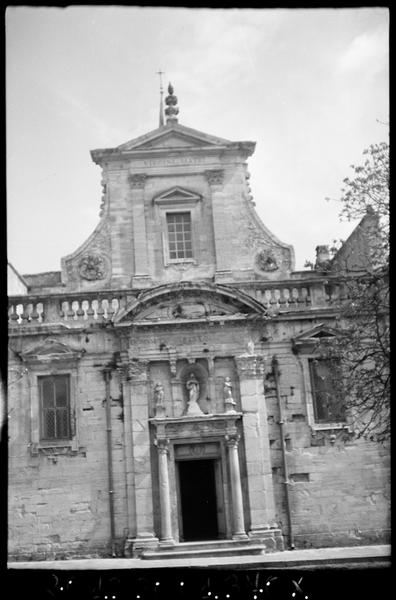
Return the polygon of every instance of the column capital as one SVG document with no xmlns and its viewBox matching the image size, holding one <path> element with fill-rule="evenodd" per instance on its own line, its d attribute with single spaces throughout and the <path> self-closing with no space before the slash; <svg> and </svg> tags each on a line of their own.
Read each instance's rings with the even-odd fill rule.
<svg viewBox="0 0 396 600">
<path fill-rule="evenodd" d="M 228 447 L 231 448 L 238 448 L 239 441 L 240 439 L 240 435 L 237 433 L 233 433 L 235 434 L 229 434 L 225 435 L 225 439 Z"/>
<path fill-rule="evenodd" d="M 132 189 L 142 189 L 145 187 L 145 183 L 148 176 L 144 173 L 137 173 L 135 174 L 131 174 L 128 176 L 128 180 L 129 184 Z"/>
<path fill-rule="evenodd" d="M 265 364 L 265 360 L 264 356 L 255 354 L 243 354 L 235 357 L 239 376 L 243 378 L 255 378 L 262 377 L 264 373 Z"/>
<path fill-rule="evenodd" d="M 124 368 L 126 372 L 126 379 L 132 381 L 142 381 L 146 382 L 148 378 L 147 369 L 149 361 L 141 359 L 133 359 L 124 364 Z"/>
<path fill-rule="evenodd" d="M 224 179 L 224 170 L 220 169 L 216 169 L 218 170 L 209 170 L 205 171 L 205 175 L 210 186 L 219 185 L 223 185 Z"/>
<path fill-rule="evenodd" d="M 167 438 L 157 438 L 159 437 L 155 438 L 154 443 L 157 447 L 159 454 L 165 454 L 165 455 L 169 453 L 169 446 L 170 440 Z"/>
</svg>

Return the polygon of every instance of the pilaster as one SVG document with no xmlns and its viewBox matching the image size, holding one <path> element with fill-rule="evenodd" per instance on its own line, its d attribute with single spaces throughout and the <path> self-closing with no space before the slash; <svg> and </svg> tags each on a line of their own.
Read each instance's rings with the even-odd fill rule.
<svg viewBox="0 0 396 600">
<path fill-rule="evenodd" d="M 243 415 L 242 422 L 244 437 L 247 474 L 247 483 L 250 511 L 250 524 L 249 537 L 262 539 L 267 538 L 268 549 L 283 549 L 283 543 L 279 529 L 274 521 L 275 515 L 274 497 L 268 431 L 267 414 L 264 393 L 264 357 L 256 354 L 244 354 L 236 357 L 236 361 L 240 383 L 241 407 Z"/>
<path fill-rule="evenodd" d="M 126 378 L 128 383 L 129 393 L 129 400 L 131 409 L 133 468 L 135 500 L 136 528 L 135 539 L 129 541 L 134 555 L 139 555 L 144 549 L 157 546 L 158 540 L 154 533 L 151 462 L 149 422 L 147 361 L 139 360 L 130 360 L 126 366 L 127 372 Z"/>
<path fill-rule="evenodd" d="M 128 179 L 131 191 L 133 227 L 134 265 L 135 267 L 132 279 L 132 287 L 146 287 L 150 284 L 148 258 L 145 210 L 145 196 L 144 192 L 147 175 L 143 173 L 138 174 L 131 174 Z"/>
<path fill-rule="evenodd" d="M 215 277 L 215 282 L 225 282 L 230 281 L 231 277 L 230 252 L 230 243 L 228 221 L 227 199 L 224 190 L 224 170 L 209 170 L 204 173 L 211 189 L 213 222 L 214 231 L 215 247 L 216 268 Z"/>
</svg>

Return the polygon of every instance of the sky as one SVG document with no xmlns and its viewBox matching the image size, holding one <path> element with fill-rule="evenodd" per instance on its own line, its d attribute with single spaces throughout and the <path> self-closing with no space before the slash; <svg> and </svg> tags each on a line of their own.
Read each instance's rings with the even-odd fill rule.
<svg viewBox="0 0 396 600">
<path fill-rule="evenodd" d="M 295 246 L 296 269 L 303 269 L 306 260 L 314 260 L 316 246 L 347 238 L 357 223 L 339 221 L 341 180 L 352 175 L 351 165 L 363 162 L 363 150 L 371 144 L 388 140 L 388 38 L 389 16 L 387 8 L 321 9 L 206 9 L 108 6 L 33 7 L 21 6 L 8 7 L 6 17 L 7 229 L 8 259 L 21 274 L 60 270 L 60 258 L 76 250 L 90 235 L 98 223 L 102 189 L 100 168 L 91 161 L 90 149 L 114 147 L 158 127 L 159 69 L 165 72 L 164 83 L 172 82 L 179 101 L 179 124 L 234 141 L 249 140 L 257 142 L 255 154 L 249 159 L 250 183 L 257 211 L 266 226 L 283 242 Z"/>
</svg>

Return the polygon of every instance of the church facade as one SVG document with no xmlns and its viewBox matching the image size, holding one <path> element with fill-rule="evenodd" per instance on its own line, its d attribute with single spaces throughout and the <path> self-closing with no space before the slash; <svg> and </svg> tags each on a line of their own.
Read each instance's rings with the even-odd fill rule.
<svg viewBox="0 0 396 600">
<path fill-rule="evenodd" d="M 45 559 L 96 556 L 155 557 L 272 552 L 292 548 L 383 543 L 389 538 L 389 457 L 386 447 L 355 438 L 352 419 L 326 387 L 326 364 L 317 358 L 315 341 L 330 332 L 342 286 L 336 273 L 323 272 L 320 267 L 329 257 L 319 248 L 316 270 L 294 272 L 293 248 L 277 239 L 258 218 L 250 192 L 247 162 L 256 147 L 252 141 L 232 142 L 181 125 L 177 118 L 176 98 L 169 88 L 166 124 L 115 148 L 97 149 L 90 153 L 102 172 L 102 199 L 99 225 L 82 246 L 61 260 L 61 271 L 19 277 L 9 299 L 9 559 Z"/>
</svg>

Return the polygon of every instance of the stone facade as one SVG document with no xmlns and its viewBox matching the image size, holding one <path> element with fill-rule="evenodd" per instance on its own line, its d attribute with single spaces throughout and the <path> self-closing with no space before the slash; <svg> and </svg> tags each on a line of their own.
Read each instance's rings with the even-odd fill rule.
<svg viewBox="0 0 396 600">
<path fill-rule="evenodd" d="M 255 212 L 248 183 L 247 158 L 255 151 L 253 142 L 230 142 L 180 125 L 174 115 L 160 128 L 118 147 L 92 151 L 93 160 L 102 168 L 102 199 L 100 224 L 80 248 L 62 260 L 61 273 L 24 276 L 28 289 L 10 296 L 9 383 L 9 556 L 16 559 L 91 556 L 139 556 L 171 549 L 183 542 L 221 540 L 271 551 L 289 546 L 290 520 L 297 548 L 386 542 L 389 534 L 389 453 L 386 447 L 354 439 L 353 421 L 316 423 L 309 367 L 310 354 L 304 342 L 335 320 L 334 300 L 340 289 L 336 273 L 293 272 L 293 250 L 268 231 Z M 68 378 L 68 435 L 44 438 L 42 380 L 63 375 Z M 187 215 L 191 228 L 191 255 L 172 260 L 168 215 Z M 196 502 L 187 492 L 200 472 L 206 474 L 200 485 L 212 508 L 202 507 L 198 485 Z M 272 357 L 276 356 L 280 367 L 279 396 L 275 392 L 272 376 Z M 194 519 L 206 531 L 201 538 L 194 529 Z M 280 421 L 285 433 L 285 457 L 282 453 Z M 288 464 L 289 481 L 285 483 L 283 460 Z M 290 518 L 287 511 L 286 484 L 289 492 Z"/>
</svg>

